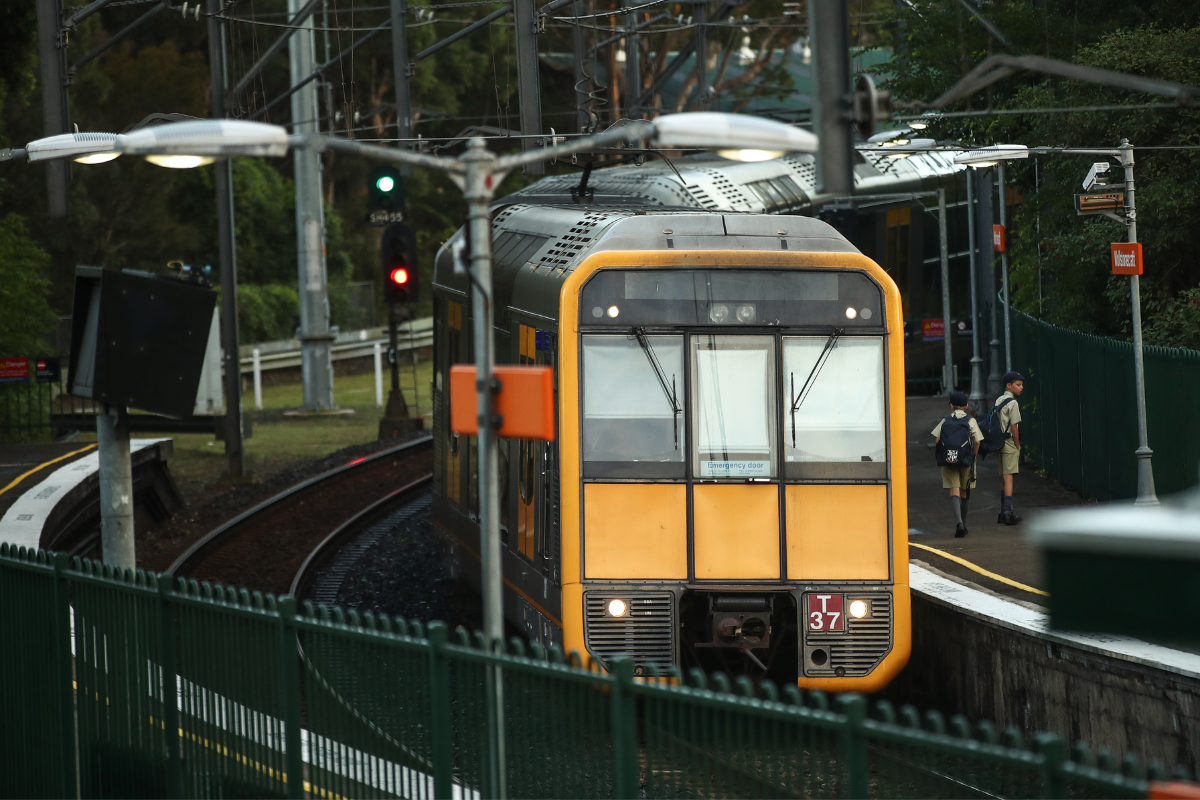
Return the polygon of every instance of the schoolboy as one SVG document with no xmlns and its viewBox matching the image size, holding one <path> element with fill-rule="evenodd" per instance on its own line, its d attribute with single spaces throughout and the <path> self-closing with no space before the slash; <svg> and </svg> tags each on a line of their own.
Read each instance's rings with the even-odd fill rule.
<svg viewBox="0 0 1200 800">
<path fill-rule="evenodd" d="M 1015 525 L 1024 519 L 1016 514 L 1013 509 L 1014 477 L 1019 471 L 1020 452 L 1021 451 L 1019 425 L 1022 419 L 1017 398 L 1024 392 L 1023 376 L 1015 371 L 1009 371 L 1002 378 L 1006 391 L 995 401 L 995 406 L 1000 407 L 999 416 L 1001 428 L 1006 434 L 1005 444 L 1000 454 L 1000 472 L 1002 480 L 1002 490 L 1001 509 L 997 520 L 998 524 Z"/>
<path fill-rule="evenodd" d="M 943 488 L 948 489 L 950 494 L 950 504 L 956 520 L 955 538 L 962 538 L 968 534 L 966 523 L 971 489 L 975 486 L 975 466 L 978 460 L 979 447 L 984 437 L 975 419 L 967 415 L 968 398 L 965 393 L 955 391 L 948 396 L 951 413 L 942 419 L 932 431 L 936 444 L 940 443 L 943 427 L 948 421 L 966 418 L 974 457 L 969 467 L 959 467 L 941 466 Z"/>
</svg>

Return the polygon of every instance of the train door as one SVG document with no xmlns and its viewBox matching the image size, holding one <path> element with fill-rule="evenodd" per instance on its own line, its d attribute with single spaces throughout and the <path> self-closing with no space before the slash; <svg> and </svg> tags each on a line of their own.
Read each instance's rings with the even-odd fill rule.
<svg viewBox="0 0 1200 800">
<path fill-rule="evenodd" d="M 554 459 L 553 443 L 521 439 L 514 443 L 516 454 L 515 460 L 517 507 L 514 549 L 531 562 L 538 571 L 545 574 L 549 555 L 547 544 L 547 523 L 552 515 L 552 496 L 550 474 Z M 546 346 L 539 350 L 539 335 L 544 338 L 549 336 L 528 325 L 518 325 L 519 344 L 518 363 L 523 366 L 542 365 L 553 365 L 553 352 Z"/>
<path fill-rule="evenodd" d="M 464 506 L 465 454 L 467 443 L 466 438 L 450 431 L 448 422 L 449 416 L 449 367 L 463 361 L 463 307 L 461 303 L 449 299 L 446 303 L 446 316 L 447 322 L 444 360 L 442 366 L 442 390 L 447 398 L 443 405 L 447 421 L 444 430 L 447 437 L 446 456 L 445 494 L 448 500 L 460 507 Z"/>
</svg>

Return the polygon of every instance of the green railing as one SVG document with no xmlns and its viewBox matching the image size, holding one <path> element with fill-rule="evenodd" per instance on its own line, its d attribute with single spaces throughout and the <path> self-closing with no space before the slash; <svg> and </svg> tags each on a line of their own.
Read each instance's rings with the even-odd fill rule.
<svg viewBox="0 0 1200 800">
<path fill-rule="evenodd" d="M 485 778 L 487 673 L 502 675 L 505 794 L 510 797 L 1144 797 L 1164 768 L 1086 751 L 1047 734 L 1027 749 L 1014 729 L 999 737 L 991 725 L 952 720 L 878 702 L 869 716 L 867 700 L 857 695 L 830 696 L 701 673 L 634 680 L 632 663 L 619 659 L 608 673 L 557 651 L 511 641 L 502 653 L 464 631 L 306 605 L 298 613 L 293 601 L 141 573 L 117 575 L 95 563 L 0 545 L 0 796 L 35 797 L 490 797 L 500 794 Z"/>
<path fill-rule="evenodd" d="M 1101 500 L 1133 498 L 1137 493 L 1136 455 L 1138 440 L 1132 343 L 1065 330 L 1020 313 L 1013 318 L 1013 367 L 1027 376 L 1022 404 L 1021 439 L 1026 458 L 1084 496 Z M 1182 349 L 1145 347 L 1145 367 L 1148 434 L 1157 493 L 1170 494 L 1196 485 L 1200 466 L 1200 416 L 1192 411 L 1194 398 L 1200 397 L 1200 352 Z"/>
</svg>

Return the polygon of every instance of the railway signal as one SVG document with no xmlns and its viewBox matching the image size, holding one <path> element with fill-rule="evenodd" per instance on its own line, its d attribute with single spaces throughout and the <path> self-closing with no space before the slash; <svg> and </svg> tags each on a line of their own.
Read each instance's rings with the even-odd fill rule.
<svg viewBox="0 0 1200 800">
<path fill-rule="evenodd" d="M 376 168 L 370 173 L 368 187 L 368 223 L 376 225 L 385 225 L 403 222 L 405 198 L 404 184 L 400 169 L 391 165 L 385 164 Z"/>
<path fill-rule="evenodd" d="M 414 302 L 419 298 L 419 283 L 416 254 L 416 234 L 409 226 L 396 222 L 385 229 L 381 243 L 381 253 L 385 301 L 389 306 Z"/>
</svg>

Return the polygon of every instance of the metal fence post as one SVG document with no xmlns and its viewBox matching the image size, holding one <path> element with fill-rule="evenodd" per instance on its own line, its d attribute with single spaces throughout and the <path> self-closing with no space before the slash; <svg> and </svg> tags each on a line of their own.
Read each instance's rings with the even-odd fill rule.
<svg viewBox="0 0 1200 800">
<path fill-rule="evenodd" d="M 53 558 L 54 580 L 53 636 L 54 640 L 56 683 L 58 690 L 58 713 L 61 736 L 61 797 L 77 797 L 79 789 L 76 772 L 76 761 L 75 694 L 71 645 L 72 638 L 69 587 L 66 571 L 70 558 L 66 553 L 54 553 Z"/>
<path fill-rule="evenodd" d="M 431 622 L 427 630 L 427 640 L 429 644 L 430 667 L 430 715 L 431 749 L 433 765 L 434 797 L 440 800 L 453 798 L 453 759 L 451 729 L 450 725 L 451 709 L 449 671 L 450 666 L 444 650 L 448 637 L 448 630 L 443 622 Z"/>
<path fill-rule="evenodd" d="M 171 596 L 173 592 L 173 577 L 167 573 L 157 577 L 158 598 L 159 602 L 162 710 L 166 759 L 166 797 L 171 798 L 185 798 L 182 779 L 182 758 L 179 720 L 175 625 Z"/>
<path fill-rule="evenodd" d="M 614 679 L 611 689 L 611 729 L 613 752 L 613 785 L 615 798 L 635 798 L 639 796 L 638 753 L 636 718 L 636 700 L 632 693 L 634 663 L 629 657 L 615 657 L 609 665 L 611 675 Z"/>
<path fill-rule="evenodd" d="M 295 618 L 296 603 L 293 597 L 283 597 L 278 600 L 280 680 L 284 707 L 285 747 L 285 761 L 287 777 L 287 797 L 292 798 L 304 798 L 304 781 L 301 745 L 301 702 L 298 645 Z"/>
<path fill-rule="evenodd" d="M 1067 796 L 1066 783 L 1062 771 L 1062 764 L 1067 760 L 1068 750 L 1066 742 L 1056 734 L 1037 734 L 1035 741 L 1039 752 L 1044 758 L 1044 768 L 1042 790 L 1042 798 L 1059 798 Z"/>
<path fill-rule="evenodd" d="M 868 797 L 869 787 L 869 768 L 866 737 L 863 732 L 863 723 L 866 717 L 866 699 L 857 694 L 839 695 L 837 708 L 846 718 L 843 736 L 848 783 L 846 797 L 858 800 L 864 800 Z"/>
</svg>

